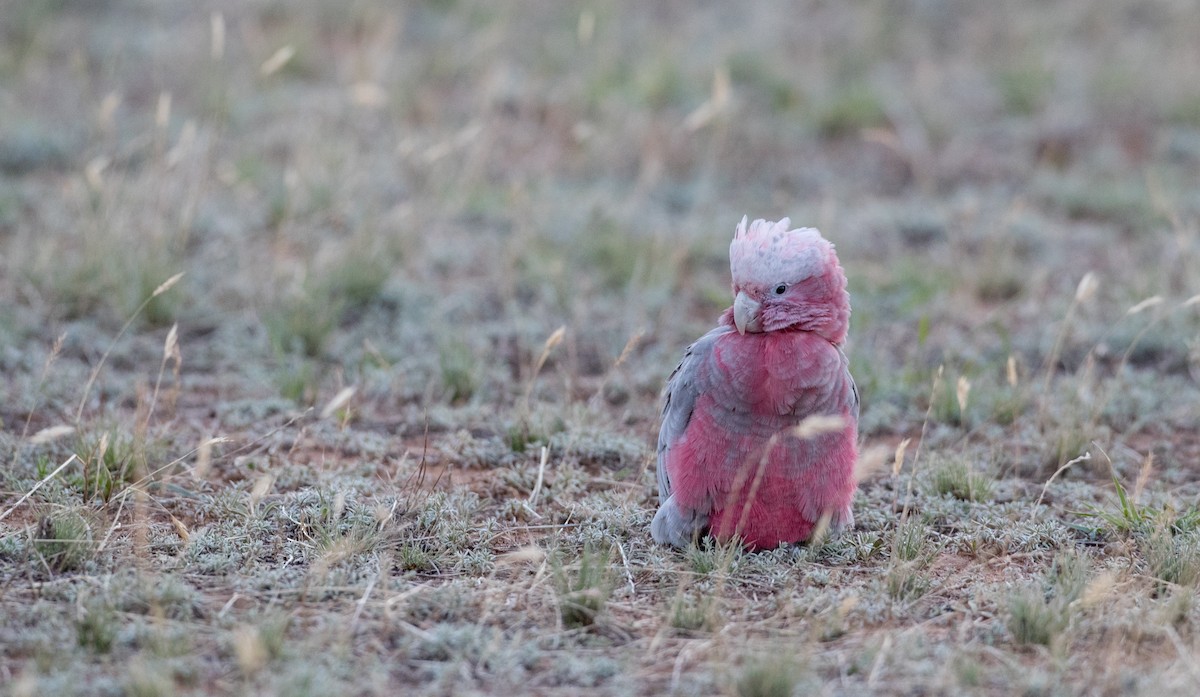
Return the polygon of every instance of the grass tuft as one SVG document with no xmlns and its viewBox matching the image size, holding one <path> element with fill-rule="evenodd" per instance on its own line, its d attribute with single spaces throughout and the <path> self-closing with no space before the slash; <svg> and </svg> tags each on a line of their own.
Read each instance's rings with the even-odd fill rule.
<svg viewBox="0 0 1200 697">
<path fill-rule="evenodd" d="M 81 604 L 75 623 L 77 644 L 93 653 L 106 654 L 112 650 L 121 625 L 114 608 L 108 603 L 99 599 L 92 599 Z"/>
<path fill-rule="evenodd" d="M 801 670 L 791 657 L 778 655 L 770 658 L 755 658 L 743 665 L 737 678 L 735 687 L 738 697 L 791 697 L 800 682 Z"/>
<path fill-rule="evenodd" d="M 1074 552 L 1057 556 L 1046 574 L 1044 584 L 1030 585 L 1019 590 L 1009 597 L 1007 626 L 1017 644 L 1051 646 L 1069 626 L 1074 608 L 1073 604 L 1085 591 L 1089 578 L 1089 560 L 1084 556 Z"/>
<path fill-rule="evenodd" d="M 1200 532 L 1172 533 L 1167 527 L 1158 530 L 1143 538 L 1138 545 L 1144 556 L 1150 575 L 1164 584 L 1193 588 L 1200 584 Z"/>
<path fill-rule="evenodd" d="M 441 383 L 450 403 L 459 403 L 469 400 L 475 393 L 478 388 L 478 363 L 469 345 L 459 339 L 452 339 L 441 346 L 438 354 Z"/>
<path fill-rule="evenodd" d="M 973 470 L 966 462 L 955 459 L 944 459 L 932 468 L 932 487 L 934 492 L 940 495 L 948 495 L 958 499 L 977 503 L 990 500 L 994 481 L 982 473 Z"/>
<path fill-rule="evenodd" d="M 33 548 L 50 570 L 57 572 L 68 572 L 82 570 L 93 556 L 97 542 L 91 522 L 80 510 L 73 508 L 59 508 L 42 517 L 37 527 Z"/>
<path fill-rule="evenodd" d="M 577 563 L 568 568 L 560 562 L 555 564 L 554 574 L 558 599 L 559 613 L 564 625 L 571 628 L 589 626 L 595 623 L 598 615 L 602 612 L 611 594 L 613 586 L 611 567 L 612 549 L 598 548 L 589 545 L 585 547 Z"/>
<path fill-rule="evenodd" d="M 824 137 L 831 138 L 853 135 L 864 129 L 884 127 L 888 122 L 882 102 L 877 92 L 866 83 L 853 83 L 843 88 L 818 107 L 815 119 L 818 132 Z"/>
</svg>

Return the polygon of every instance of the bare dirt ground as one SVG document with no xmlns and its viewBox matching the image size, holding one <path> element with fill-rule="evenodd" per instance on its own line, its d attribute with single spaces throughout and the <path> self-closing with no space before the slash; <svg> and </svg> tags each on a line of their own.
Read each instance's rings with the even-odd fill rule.
<svg viewBox="0 0 1200 697">
<path fill-rule="evenodd" d="M 1200 11 L 1190 2 L 637 3 L 633 2 L 211 2 L 25 0 L 0 6 L 0 681 L 8 695 L 336 694 L 1193 695 L 1200 691 L 1200 508 Z M 684 349 L 728 304 L 727 242 L 742 214 L 817 226 L 836 244 L 852 289 L 851 365 L 862 394 L 862 477 L 853 532 L 818 544 L 754 554 L 705 544 L 681 553 L 650 541 L 659 390 Z"/>
</svg>

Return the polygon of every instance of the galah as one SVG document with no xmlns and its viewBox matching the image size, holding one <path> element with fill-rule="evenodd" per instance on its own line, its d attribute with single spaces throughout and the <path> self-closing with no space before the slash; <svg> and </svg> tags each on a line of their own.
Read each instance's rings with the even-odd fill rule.
<svg viewBox="0 0 1200 697">
<path fill-rule="evenodd" d="M 682 548 L 706 533 L 721 541 L 737 538 L 749 549 L 765 549 L 809 539 L 817 528 L 835 533 L 852 526 L 859 399 L 843 349 L 851 313 L 845 275 L 832 245 L 814 228 L 789 229 L 790 219 L 773 222 L 742 219 L 730 245 L 733 303 L 719 318 L 718 326 L 694 342 L 668 380 L 657 449 L 657 472 L 660 506 L 650 526 L 653 539 Z"/>
</svg>

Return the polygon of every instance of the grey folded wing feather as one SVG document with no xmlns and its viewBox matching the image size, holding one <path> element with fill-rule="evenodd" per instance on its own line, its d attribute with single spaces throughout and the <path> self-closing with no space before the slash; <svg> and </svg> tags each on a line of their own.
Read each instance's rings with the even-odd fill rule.
<svg viewBox="0 0 1200 697">
<path fill-rule="evenodd" d="M 697 397 L 705 388 L 706 371 L 701 369 L 712 355 L 713 347 L 718 337 L 733 330 L 723 325 L 711 331 L 689 346 L 682 360 L 669 378 L 665 392 L 663 413 L 657 448 L 657 480 L 661 505 L 651 524 L 651 534 L 657 542 L 681 547 L 685 546 L 708 525 L 708 509 L 681 509 L 671 493 L 671 485 L 666 463 L 671 448 L 684 434 L 691 419 Z"/>
</svg>

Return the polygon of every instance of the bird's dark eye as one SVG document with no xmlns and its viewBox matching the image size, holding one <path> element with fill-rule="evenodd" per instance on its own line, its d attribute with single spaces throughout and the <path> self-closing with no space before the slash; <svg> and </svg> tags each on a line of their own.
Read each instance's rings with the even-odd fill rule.
<svg viewBox="0 0 1200 697">
<path fill-rule="evenodd" d="M 779 284 L 774 290 L 775 294 L 782 295 L 786 291 L 787 287 L 785 284 Z"/>
</svg>

